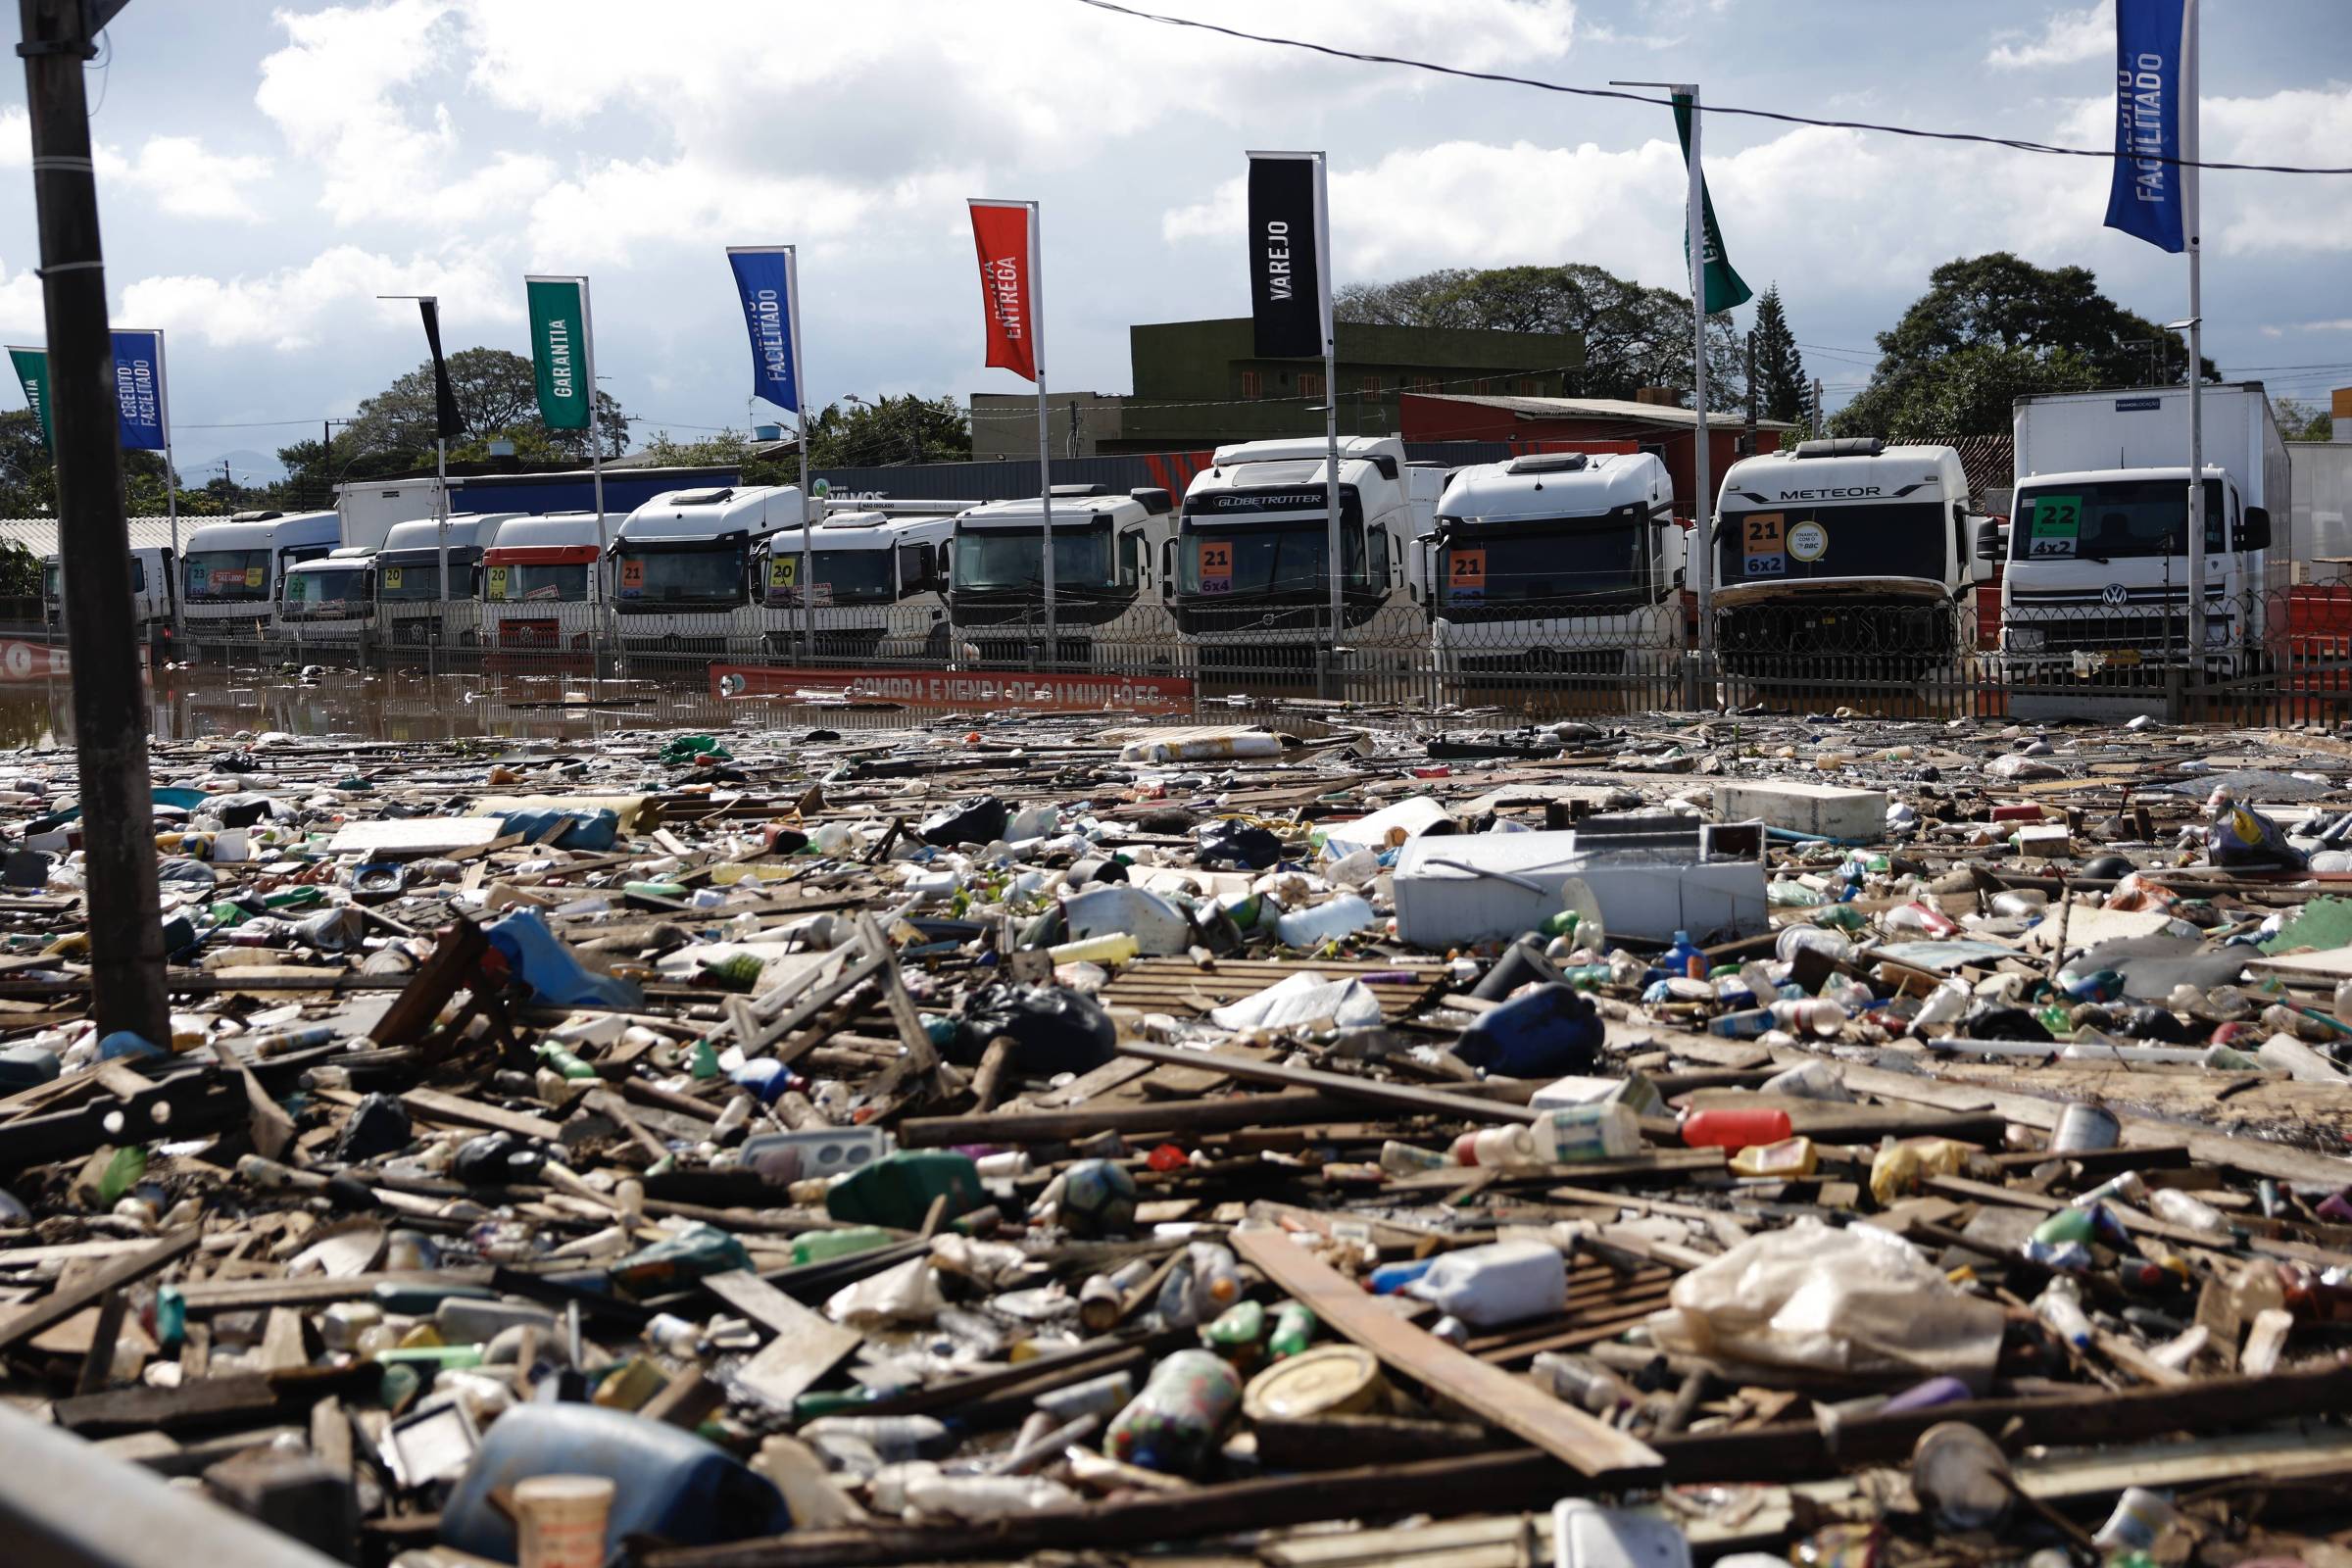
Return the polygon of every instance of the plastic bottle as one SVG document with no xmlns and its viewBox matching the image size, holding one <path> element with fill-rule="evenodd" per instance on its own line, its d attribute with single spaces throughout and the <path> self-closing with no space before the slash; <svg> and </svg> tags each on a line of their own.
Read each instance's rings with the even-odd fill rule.
<svg viewBox="0 0 2352 1568">
<path fill-rule="evenodd" d="M 1776 1026 L 1772 1009 L 1759 1007 L 1721 1014 L 1709 1020 L 1707 1026 L 1708 1033 L 1726 1039 L 1749 1039 L 1759 1037 Z"/>
<path fill-rule="evenodd" d="M 1820 892 L 1796 878 L 1781 877 L 1774 880 L 1768 887 L 1768 904 L 1775 907 L 1816 907 L 1828 902 Z"/>
<path fill-rule="evenodd" d="M 2093 1328 L 2082 1305 L 2079 1285 L 2070 1277 L 2062 1275 L 2052 1279 L 2033 1304 L 2035 1315 L 2067 1345 L 2077 1349 L 2086 1348 L 2092 1342 Z"/>
<path fill-rule="evenodd" d="M 2233 1228 L 2222 1212 L 2185 1192 L 2170 1188 L 2154 1190 L 2149 1196 L 2149 1205 L 2157 1215 L 2169 1223 L 2226 1241 L 2233 1236 Z"/>
<path fill-rule="evenodd" d="M 1674 933 L 1674 942 L 1659 963 L 1670 976 L 1683 976 L 1703 979 L 1707 976 L 1707 960 L 1704 954 L 1691 942 L 1688 932 L 1679 930 Z"/>
<path fill-rule="evenodd" d="M 1276 936 L 1284 945 L 1304 950 L 1312 950 L 1371 925 L 1376 917 L 1371 906 L 1359 896 L 1348 892 L 1312 907 L 1285 913 L 1275 923 Z"/>
<path fill-rule="evenodd" d="M 1618 1102 L 1561 1107 L 1544 1111 L 1531 1129 L 1533 1148 L 1538 1163 L 1568 1164 L 1630 1157 L 1644 1148 L 1638 1115 L 1628 1104 Z"/>
<path fill-rule="evenodd" d="M 2333 995 L 2332 1004 L 2333 1016 L 2340 1022 L 2352 1027 L 2352 977 L 2338 983 Z"/>
<path fill-rule="evenodd" d="M 1788 1111 L 1779 1108 L 1712 1107 L 1691 1112 L 1683 1117 L 1680 1130 L 1686 1148 L 1713 1147 L 1736 1151 L 1757 1145 L 1778 1143 L 1791 1137 L 1791 1123 Z"/>
<path fill-rule="evenodd" d="M 1522 1125 L 1489 1126 L 1460 1135 L 1452 1146 L 1453 1163 L 1467 1167 L 1492 1169 L 1528 1166 L 1540 1162 L 1531 1129 Z"/>
<path fill-rule="evenodd" d="M 545 1041 L 536 1048 L 535 1054 L 545 1065 L 564 1079 L 573 1080 L 594 1080 L 599 1076 L 595 1068 L 564 1046 L 553 1041 Z"/>
<path fill-rule="evenodd" d="M 1847 1019 L 1846 1009 L 1838 1002 L 1824 998 L 1775 1002 L 1769 1009 L 1774 1021 L 1792 1033 L 1801 1034 L 1808 1032 L 1825 1039 L 1837 1034 Z"/>
<path fill-rule="evenodd" d="M 1081 962 L 1119 964 L 1132 960 L 1140 955 L 1140 947 L 1134 935 L 1123 932 L 1055 945 L 1047 950 L 1049 957 L 1056 965 Z"/>
<path fill-rule="evenodd" d="M 1239 1299 L 1243 1285 L 1238 1258 L 1230 1249 L 1220 1244 L 1195 1242 L 1187 1248 L 1193 1267 L 1196 1292 L 1205 1313 L 1223 1310 Z"/>
<path fill-rule="evenodd" d="M 1922 902 L 1915 900 L 1883 912 L 1879 917 L 1880 928 L 1890 935 L 1905 939 L 1926 938 L 1939 940 L 1950 937 L 1957 929 L 1955 923 L 1940 911 Z"/>
<path fill-rule="evenodd" d="M 1843 1084 L 1841 1070 L 1833 1062 L 1812 1059 L 1780 1072 L 1759 1087 L 1764 1094 L 1840 1103 L 1851 1102 L 1853 1097 Z"/>
<path fill-rule="evenodd" d="M 1594 1062 L 1606 1031 L 1590 998 L 1567 983 L 1542 984 L 1487 1012 L 1463 1034 L 1453 1048 L 1453 1055 L 1472 1066 L 1513 1077 L 1551 1078 L 1589 1070 Z"/>
<path fill-rule="evenodd" d="M 2072 1199 L 2070 1206 L 2086 1208 L 2097 1203 L 2112 1201 L 2143 1207 L 2149 1201 L 2149 1189 L 2140 1174 L 2134 1171 L 2127 1171 Z"/>
<path fill-rule="evenodd" d="M 1113 1458 L 1166 1474 L 1191 1474 L 1201 1466 L 1220 1431 L 1239 1405 L 1241 1378 L 1225 1360 L 1206 1350 L 1183 1348 L 1156 1364 L 1141 1393 L 1110 1422 L 1103 1445 Z"/>
<path fill-rule="evenodd" d="M 1740 1151 L 1729 1162 L 1730 1170 L 1740 1176 L 1795 1180 L 1810 1176 L 1815 1172 L 1817 1156 L 1811 1139 L 1799 1136 L 1769 1144 L 1753 1145 Z"/>
<path fill-rule="evenodd" d="M 1811 925 L 1793 925 L 1783 929 L 1775 945 L 1776 956 L 1784 962 L 1793 962 L 1798 953 L 1807 949 L 1819 951 L 1834 961 L 1843 961 L 1849 958 L 1853 951 L 1851 945 L 1835 931 Z"/>
<path fill-rule="evenodd" d="M 1562 1311 L 1566 1297 L 1566 1262 L 1559 1250 L 1544 1242 L 1513 1241 L 1462 1249 L 1440 1255 L 1423 1276 L 1406 1287 L 1406 1293 L 1432 1302 L 1444 1312 L 1475 1327 L 1494 1326 Z"/>
<path fill-rule="evenodd" d="M 1955 977 L 1936 986 L 1912 1020 L 1914 1032 L 1925 1034 L 1928 1029 L 1948 1027 L 1957 1024 L 1965 1014 L 1973 998 L 1973 991 L 1965 980 Z"/>
<path fill-rule="evenodd" d="M 1555 1397 L 1602 1417 L 1641 1404 L 1642 1396 L 1615 1372 L 1595 1361 L 1546 1350 L 1536 1355 L 1531 1369 L 1549 1386 Z"/>
<path fill-rule="evenodd" d="M 1392 1175 L 1404 1175 L 1443 1167 L 1451 1162 L 1448 1155 L 1392 1140 L 1383 1143 L 1378 1161 L 1382 1169 Z"/>
<path fill-rule="evenodd" d="M 1274 1359 L 1281 1360 L 1303 1352 L 1311 1344 L 1318 1321 L 1310 1308 L 1295 1300 L 1285 1302 L 1276 1313 L 1269 1348 Z"/>
</svg>

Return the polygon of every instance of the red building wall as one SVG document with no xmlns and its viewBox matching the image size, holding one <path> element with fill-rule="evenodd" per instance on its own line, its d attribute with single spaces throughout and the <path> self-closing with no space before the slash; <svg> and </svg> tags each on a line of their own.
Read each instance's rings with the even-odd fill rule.
<svg viewBox="0 0 2352 1568">
<path fill-rule="evenodd" d="M 1406 442 L 1465 440 L 1560 442 L 1572 446 L 1589 443 L 1605 450 L 1624 450 L 1623 443 L 1633 441 L 1640 450 L 1657 450 L 1671 476 L 1677 514 L 1690 516 L 1693 434 L 1690 427 L 1646 423 L 1638 419 L 1529 416 L 1508 409 L 1408 393 L 1401 398 L 1400 434 Z M 1719 491 L 1723 473 L 1739 457 L 1743 428 L 1717 426 L 1710 431 L 1710 486 Z M 1765 432 L 1760 438 L 1777 444 L 1777 432 Z"/>
</svg>

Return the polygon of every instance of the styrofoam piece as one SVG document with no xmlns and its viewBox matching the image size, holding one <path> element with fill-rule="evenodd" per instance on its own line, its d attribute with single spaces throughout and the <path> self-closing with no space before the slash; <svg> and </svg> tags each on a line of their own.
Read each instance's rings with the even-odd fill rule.
<svg viewBox="0 0 2352 1568">
<path fill-rule="evenodd" d="M 1400 834 L 1405 841 L 1433 833 L 1441 835 L 1454 833 L 1459 827 L 1455 819 L 1438 800 L 1423 796 L 1403 800 L 1358 819 L 1337 823 L 1326 834 L 1326 858 L 1336 860 L 1360 848 L 1378 852 L 1389 848 L 1391 836 Z"/>
<path fill-rule="evenodd" d="M 1725 827 L 1672 818 L 1594 818 L 1573 831 L 1464 835 L 1411 840 L 1400 850 L 1392 880 L 1400 942 L 1431 950 L 1518 937 L 1568 906 L 1570 880 L 1582 882 L 1595 902 L 1610 935 L 1665 943 L 1682 930 L 1696 938 L 1751 935 L 1769 926 L 1760 828 L 1750 823 L 1741 837 Z M 1727 840 L 1742 844 L 1738 854 L 1717 846 Z"/>
<path fill-rule="evenodd" d="M 1586 1498 L 1569 1498 L 1555 1503 L 1552 1518 L 1555 1568 L 1690 1568 L 1691 1557 L 1687 1538 L 1679 1525 L 1659 1515 L 1605 1508 Z"/>
<path fill-rule="evenodd" d="M 1888 799 L 1886 792 L 1781 780 L 1749 780 L 1716 784 L 1713 799 L 1718 815 L 1728 820 L 1761 820 L 1769 826 L 1822 837 L 1876 842 L 1884 835 Z"/>
</svg>

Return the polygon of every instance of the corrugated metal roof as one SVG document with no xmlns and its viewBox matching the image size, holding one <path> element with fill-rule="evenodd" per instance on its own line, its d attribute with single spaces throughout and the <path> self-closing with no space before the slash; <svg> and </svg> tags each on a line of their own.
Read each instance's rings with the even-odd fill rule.
<svg viewBox="0 0 2352 1568">
<path fill-rule="evenodd" d="M 1409 393 L 1405 396 L 1500 409 L 1532 416 L 1601 418 L 1684 427 L 1696 424 L 1693 410 L 1628 400 L 1500 395 Z M 1709 410 L 1708 422 L 1711 427 L 1745 427 L 1745 417 L 1740 411 Z M 1758 428 L 1778 430 L 1794 427 L 1787 421 L 1758 418 Z"/>
<path fill-rule="evenodd" d="M 53 517 L 24 517 L 21 518 L 0 518 L 0 540 L 20 544 L 38 558 L 59 553 L 57 519 Z M 160 515 L 128 518 L 129 545 L 132 549 L 167 548 L 172 544 L 171 519 Z M 182 515 L 178 522 L 183 535 L 203 521 L 215 519 Z"/>
</svg>

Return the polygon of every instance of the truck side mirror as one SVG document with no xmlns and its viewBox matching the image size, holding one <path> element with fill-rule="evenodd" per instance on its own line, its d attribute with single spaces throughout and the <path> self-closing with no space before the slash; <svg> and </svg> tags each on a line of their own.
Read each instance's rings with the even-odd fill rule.
<svg viewBox="0 0 2352 1568">
<path fill-rule="evenodd" d="M 2247 551 L 2268 549 L 2272 543 L 2272 528 L 2270 514 L 2266 507 L 2250 506 L 2244 509 L 2241 519 L 2239 548 Z"/>
<path fill-rule="evenodd" d="M 2004 558 L 2006 542 L 2004 525 L 2007 519 L 1996 517 L 1987 517 L 1981 520 L 1977 531 L 1975 555 L 1977 560 L 1983 562 L 1998 562 Z"/>
</svg>

